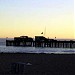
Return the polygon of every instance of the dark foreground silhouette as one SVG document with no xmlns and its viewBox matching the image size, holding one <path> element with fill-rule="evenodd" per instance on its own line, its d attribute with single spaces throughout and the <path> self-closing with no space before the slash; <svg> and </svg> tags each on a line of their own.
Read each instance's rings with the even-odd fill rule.
<svg viewBox="0 0 75 75">
<path fill-rule="evenodd" d="M 23 75 L 21 74 L 26 75 L 75 75 L 75 54 L 47 54 L 39 53 L 41 54 L 31 53 L 0 53 L 0 74 L 6 74 L 13 75 L 11 74 L 15 75 L 13 74 L 17 75 L 19 74 Z"/>
</svg>

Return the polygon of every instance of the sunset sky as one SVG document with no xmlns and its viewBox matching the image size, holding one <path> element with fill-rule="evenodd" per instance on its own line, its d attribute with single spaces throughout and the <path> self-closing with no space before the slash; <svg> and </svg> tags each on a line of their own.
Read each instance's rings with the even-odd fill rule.
<svg viewBox="0 0 75 75">
<path fill-rule="evenodd" d="M 42 35 L 41 32 L 45 32 L 45 37 L 53 38 L 55 37 L 60 38 L 64 38 L 73 39 L 75 38 L 74 35 L 74 30 L 75 32 L 74 27 L 74 0 L 0 0 L 0 38 L 11 37 L 19 36 L 23 35 L 27 35 L 31 37 L 34 37 L 36 35 Z"/>
</svg>

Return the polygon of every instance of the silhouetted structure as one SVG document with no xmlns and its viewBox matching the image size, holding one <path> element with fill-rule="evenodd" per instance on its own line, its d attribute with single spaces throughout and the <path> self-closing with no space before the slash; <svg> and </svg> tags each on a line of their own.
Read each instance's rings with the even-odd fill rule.
<svg viewBox="0 0 75 75">
<path fill-rule="evenodd" d="M 45 46 L 45 42 L 46 38 L 42 36 L 35 36 L 35 47 L 44 47 Z"/>
<path fill-rule="evenodd" d="M 22 36 L 18 37 L 14 37 L 14 40 L 6 40 L 6 46 L 27 46 L 25 47 L 29 46 L 32 46 L 33 39 L 31 37 L 25 36 Z"/>
<path fill-rule="evenodd" d="M 22 74 L 24 72 L 25 64 L 26 63 L 17 62 L 15 63 L 11 63 L 11 69 L 10 70 L 12 74 Z"/>
<path fill-rule="evenodd" d="M 18 46 L 31 47 L 44 47 L 57 48 L 75 48 L 75 41 L 69 40 L 71 41 L 63 41 L 59 40 L 59 41 L 55 39 L 52 39 L 46 38 L 43 36 L 35 36 L 35 40 L 33 40 L 33 38 L 26 36 L 21 36 L 19 37 L 14 37 L 14 40 L 6 40 L 6 46 Z"/>
</svg>

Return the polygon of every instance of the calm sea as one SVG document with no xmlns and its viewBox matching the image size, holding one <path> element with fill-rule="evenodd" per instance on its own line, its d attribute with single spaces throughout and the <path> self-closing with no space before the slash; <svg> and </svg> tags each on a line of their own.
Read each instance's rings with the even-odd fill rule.
<svg viewBox="0 0 75 75">
<path fill-rule="evenodd" d="M 67 54 L 71 53 L 75 53 L 75 48 L 72 49 L 68 48 L 42 48 L 28 47 L 18 47 L 10 46 L 6 46 L 6 39 L 4 38 L 0 38 L 0 52 L 3 52 L 8 53 L 6 52 L 13 53 L 17 53 L 15 52 L 20 53 L 60 53 L 58 54 L 65 53 L 69 53 Z"/>
</svg>

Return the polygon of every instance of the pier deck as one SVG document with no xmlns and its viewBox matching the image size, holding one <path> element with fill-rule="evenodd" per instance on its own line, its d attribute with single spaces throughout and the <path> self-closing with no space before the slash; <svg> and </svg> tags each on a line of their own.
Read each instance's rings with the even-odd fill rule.
<svg viewBox="0 0 75 75">
<path fill-rule="evenodd" d="M 27 36 L 23 36 L 21 37 L 14 37 L 14 40 L 6 40 L 6 46 L 17 46 L 30 47 L 44 47 L 57 48 L 75 48 L 75 41 L 69 40 L 70 41 L 63 40 L 65 41 L 51 39 L 43 37 L 44 36 L 35 36 L 35 40 L 33 40 L 33 38 Z"/>
</svg>

